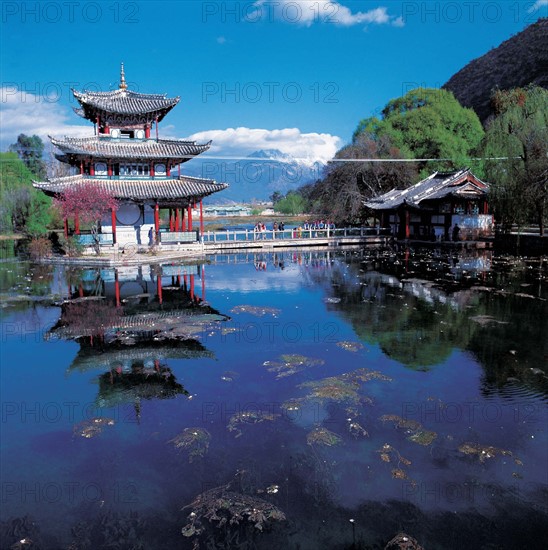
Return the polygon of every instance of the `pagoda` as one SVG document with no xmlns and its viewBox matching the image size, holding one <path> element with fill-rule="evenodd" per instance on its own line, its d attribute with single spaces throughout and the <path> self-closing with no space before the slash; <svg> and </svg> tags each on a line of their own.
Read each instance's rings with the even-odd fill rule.
<svg viewBox="0 0 548 550">
<path fill-rule="evenodd" d="M 101 222 L 101 244 L 150 244 L 150 236 L 154 234 L 156 243 L 192 242 L 199 239 L 199 232 L 193 229 L 192 210 L 198 206 L 200 210 L 200 232 L 203 233 L 202 198 L 227 188 L 227 184 L 205 179 L 181 175 L 181 165 L 209 149 L 211 142 L 199 145 L 194 141 L 174 139 L 159 139 L 158 124 L 179 101 L 179 97 L 169 98 L 164 94 L 143 94 L 128 89 L 122 62 L 119 89 L 106 92 L 71 90 L 80 106 L 74 109 L 78 115 L 94 123 L 94 136 L 81 138 L 71 137 L 56 139 L 50 136 L 51 143 L 61 151 L 55 158 L 74 167 L 77 174 L 71 176 L 50 178 L 45 182 L 34 182 L 34 186 L 52 197 L 61 194 L 69 187 L 90 183 L 106 188 L 118 201 L 118 210 L 106 212 Z M 169 209 L 169 229 L 160 231 L 160 209 Z M 77 215 L 74 221 L 74 233 L 81 234 Z M 64 220 L 66 237 L 68 235 L 68 220 Z M 155 127 L 155 136 L 150 135 Z"/>
</svg>

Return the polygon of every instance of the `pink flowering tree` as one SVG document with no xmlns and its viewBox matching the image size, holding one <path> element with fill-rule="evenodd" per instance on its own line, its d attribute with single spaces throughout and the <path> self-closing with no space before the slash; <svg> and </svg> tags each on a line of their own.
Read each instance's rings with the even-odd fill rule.
<svg viewBox="0 0 548 550">
<path fill-rule="evenodd" d="M 99 223 L 104 214 L 112 209 L 117 211 L 118 207 L 118 202 L 114 197 L 110 191 L 97 184 L 91 183 L 84 183 L 86 184 L 75 185 L 67 189 L 60 195 L 54 198 L 54 206 L 64 219 L 75 218 L 77 231 L 79 233 L 79 223 L 90 223 L 92 234 L 94 237 L 95 249 L 98 254 L 100 250 L 98 235 Z"/>
</svg>

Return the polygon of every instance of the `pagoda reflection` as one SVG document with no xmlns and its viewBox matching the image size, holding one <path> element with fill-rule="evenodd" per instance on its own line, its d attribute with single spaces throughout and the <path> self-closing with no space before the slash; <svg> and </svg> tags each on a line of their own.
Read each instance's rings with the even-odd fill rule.
<svg viewBox="0 0 548 550">
<path fill-rule="evenodd" d="M 178 381 L 166 361 L 176 359 L 213 358 L 213 353 L 205 348 L 200 341 L 201 333 L 230 318 L 210 306 L 205 300 L 205 269 L 201 266 L 163 265 L 147 265 L 131 267 L 104 269 L 87 269 L 70 275 L 68 284 L 69 296 L 61 305 L 61 315 L 55 326 L 48 332 L 47 339 L 57 338 L 77 341 L 80 347 L 68 370 L 69 372 L 99 370 L 104 372 L 98 378 L 99 390 L 96 402 L 98 407 L 112 407 L 120 404 L 133 403 L 139 418 L 141 399 L 166 399 L 189 393 Z"/>
</svg>

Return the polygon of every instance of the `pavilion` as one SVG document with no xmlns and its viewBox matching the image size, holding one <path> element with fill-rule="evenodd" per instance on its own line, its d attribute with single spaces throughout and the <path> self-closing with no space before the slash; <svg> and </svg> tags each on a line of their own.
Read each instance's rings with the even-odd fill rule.
<svg viewBox="0 0 548 550">
<path fill-rule="evenodd" d="M 449 172 L 436 172 L 407 189 L 394 189 L 380 196 L 370 199 L 364 203 L 380 220 L 381 226 L 390 228 L 393 235 L 400 239 L 435 240 L 451 240 L 451 228 L 457 225 L 460 229 L 460 239 L 475 239 L 492 235 L 493 219 L 489 212 L 488 199 L 489 184 L 480 180 L 468 169 Z"/>
<path fill-rule="evenodd" d="M 159 138 L 158 124 L 181 99 L 159 94 L 143 94 L 128 89 L 122 63 L 119 88 L 111 92 L 72 91 L 80 106 L 74 109 L 78 115 L 94 123 L 95 134 L 86 138 L 67 137 L 60 139 L 50 138 L 52 144 L 60 150 L 56 159 L 73 167 L 78 173 L 71 176 L 52 178 L 45 182 L 34 182 L 34 186 L 51 196 L 62 194 L 67 188 L 92 183 L 107 190 L 118 200 L 119 208 L 106 213 L 101 223 L 100 236 L 101 244 L 148 244 L 149 231 L 153 229 L 156 243 L 195 242 L 200 236 L 193 226 L 192 209 L 200 206 L 200 233 L 203 233 L 202 199 L 229 186 L 212 180 L 181 175 L 181 165 L 209 149 L 211 143 L 199 144 L 193 141 Z M 169 230 L 160 232 L 160 212 L 168 208 Z M 74 234 L 80 234 L 80 224 L 77 214 L 74 220 Z M 64 220 L 66 237 L 69 233 L 68 220 Z M 155 136 L 150 135 L 154 126 Z"/>
</svg>

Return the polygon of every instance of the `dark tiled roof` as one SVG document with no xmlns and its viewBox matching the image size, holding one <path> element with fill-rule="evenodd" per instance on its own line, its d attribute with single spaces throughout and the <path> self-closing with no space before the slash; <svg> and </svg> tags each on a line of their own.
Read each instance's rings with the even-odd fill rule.
<svg viewBox="0 0 548 550">
<path fill-rule="evenodd" d="M 488 191 L 489 185 L 473 175 L 468 168 L 453 172 L 435 172 L 427 178 L 404 190 L 394 189 L 380 196 L 365 202 L 365 206 L 374 210 L 389 210 L 396 209 L 404 203 L 412 207 L 418 207 L 420 202 L 427 200 L 440 199 L 450 195 L 467 197 L 485 195 Z"/>
<path fill-rule="evenodd" d="M 117 199 L 138 201 L 155 200 L 167 203 L 174 202 L 187 198 L 199 199 L 220 191 L 228 187 L 227 183 L 218 183 L 212 180 L 182 176 L 177 178 L 155 179 L 108 179 L 96 178 L 89 176 L 76 175 L 59 178 L 53 178 L 47 182 L 34 182 L 34 187 L 43 191 L 50 195 L 60 194 L 66 189 L 73 186 L 88 183 L 96 184 L 110 191 Z"/>
<path fill-rule="evenodd" d="M 93 121 L 95 112 L 100 111 L 114 114 L 129 115 L 158 114 L 159 120 L 179 102 L 180 98 L 167 98 L 165 94 L 143 94 L 129 90 L 117 89 L 117 90 L 105 92 L 85 91 L 80 92 L 72 90 L 73 94 L 83 108 L 75 110 L 80 115 Z"/>
<path fill-rule="evenodd" d="M 161 159 L 165 158 L 182 159 L 190 159 L 210 149 L 211 142 L 204 144 L 197 144 L 193 141 L 177 140 L 160 140 L 150 139 L 146 140 L 126 139 L 115 139 L 107 137 L 99 137 L 95 136 L 84 138 L 65 137 L 64 139 L 56 139 L 50 136 L 51 143 L 67 154 L 91 156 L 98 158 L 141 159 Z"/>
</svg>

